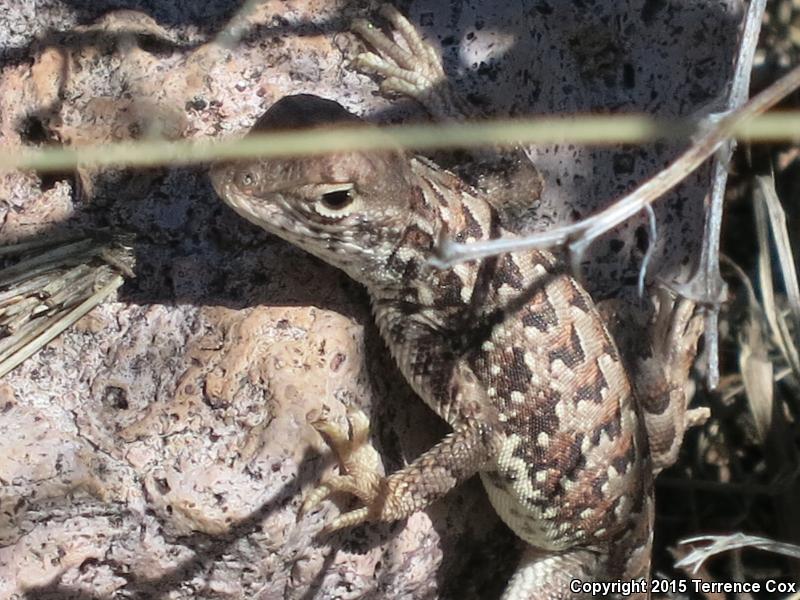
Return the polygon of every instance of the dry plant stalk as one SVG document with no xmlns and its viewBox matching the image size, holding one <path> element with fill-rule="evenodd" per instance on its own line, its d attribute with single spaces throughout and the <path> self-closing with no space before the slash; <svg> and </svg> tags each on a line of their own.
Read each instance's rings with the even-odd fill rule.
<svg viewBox="0 0 800 600">
<path fill-rule="evenodd" d="M 756 548 L 761 550 L 775 553 L 794 558 L 800 559 L 800 549 L 797 545 L 785 543 L 758 536 L 753 536 L 739 533 L 728 535 L 715 535 L 699 536 L 682 540 L 680 544 L 687 545 L 702 543 L 707 543 L 707 545 L 695 548 L 683 558 L 676 563 L 677 567 L 685 568 L 689 573 L 696 574 L 706 560 L 717 554 L 741 548 Z"/>
<path fill-rule="evenodd" d="M 133 234 L 113 233 L 101 230 L 90 234 L 82 233 L 54 238 L 50 236 L 0 248 L 0 257 L 20 256 L 18 260 L 0 271 L 0 377 L 4 376 L 105 300 L 124 283 L 125 278 L 134 277 Z"/>
<path fill-rule="evenodd" d="M 726 113 L 720 118 L 712 118 L 707 121 L 689 148 L 668 166 L 628 194 L 594 215 L 572 224 L 554 228 L 548 231 L 519 238 L 495 240 L 460 244 L 447 239 L 440 240 L 437 258 L 431 261 L 436 268 L 447 268 L 459 263 L 504 253 L 537 248 L 551 248 L 561 245 L 565 246 L 571 251 L 573 271 L 579 272 L 580 256 L 595 239 L 646 208 L 678 184 L 729 141 L 734 129 L 746 121 L 770 109 L 800 86 L 800 67 L 796 67 L 740 108 Z"/>
</svg>

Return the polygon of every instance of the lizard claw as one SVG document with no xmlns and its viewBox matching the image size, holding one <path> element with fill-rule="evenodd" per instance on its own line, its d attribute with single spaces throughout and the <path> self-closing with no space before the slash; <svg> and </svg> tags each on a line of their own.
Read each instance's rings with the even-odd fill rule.
<svg viewBox="0 0 800 600">
<path fill-rule="evenodd" d="M 348 408 L 347 417 L 347 430 L 330 420 L 327 411 L 308 414 L 308 421 L 322 436 L 328 445 L 336 454 L 342 474 L 330 476 L 309 493 L 302 504 L 299 515 L 304 515 L 334 494 L 343 493 L 354 495 L 364 503 L 364 507 L 341 514 L 323 528 L 323 532 L 328 533 L 366 521 L 371 516 L 370 508 L 375 502 L 383 479 L 379 454 L 369 442 L 369 418 L 358 408 Z"/>
</svg>

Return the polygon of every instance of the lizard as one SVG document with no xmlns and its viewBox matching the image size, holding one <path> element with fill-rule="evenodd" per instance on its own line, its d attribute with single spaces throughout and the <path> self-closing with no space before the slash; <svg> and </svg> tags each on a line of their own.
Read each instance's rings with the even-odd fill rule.
<svg viewBox="0 0 800 600">
<path fill-rule="evenodd" d="M 385 477 L 378 470 L 379 457 L 369 442 L 369 422 L 363 412 L 352 410 L 347 432 L 322 417 L 313 422 L 339 457 L 343 474 L 325 480 L 302 505 L 305 511 L 336 492 L 354 494 L 364 505 L 340 515 L 325 527 L 329 532 L 368 521 L 396 522 L 422 510 L 466 478 L 478 473 L 495 510 L 527 547 L 503 595 L 504 600 L 580 598 L 589 595 L 574 583 L 639 579 L 648 576 L 652 538 L 654 474 L 674 460 L 686 427 L 701 419 L 687 410 L 683 387 L 701 329 L 691 303 L 680 303 L 672 320 L 660 320 L 661 343 L 641 362 L 644 382 L 633 380 L 593 300 L 560 259 L 547 250 L 518 251 L 437 270 L 428 265 L 442 236 L 463 243 L 518 235 L 504 227 L 499 209 L 490 196 L 426 159 L 396 150 L 334 153 L 324 156 L 258 159 L 215 165 L 209 174 L 216 193 L 239 215 L 341 270 L 366 287 L 380 333 L 404 377 L 423 401 L 452 427 L 452 432 L 406 467 Z M 381 54 L 362 59 L 404 92 L 424 100 L 418 72 L 406 69 L 406 61 L 423 53 L 428 75 L 438 56 L 402 15 L 388 5 L 383 11 L 401 35 L 410 52 L 365 25 L 360 32 Z M 333 101 L 302 93 L 277 100 L 252 128 L 259 132 L 359 124 L 361 120 Z"/>
</svg>

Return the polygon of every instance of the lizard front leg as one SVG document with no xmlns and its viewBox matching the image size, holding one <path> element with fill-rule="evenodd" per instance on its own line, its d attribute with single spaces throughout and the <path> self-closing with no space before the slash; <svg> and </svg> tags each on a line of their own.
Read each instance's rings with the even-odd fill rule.
<svg viewBox="0 0 800 600">
<path fill-rule="evenodd" d="M 493 434 L 488 425 L 477 423 L 461 425 L 439 443 L 406 467 L 384 478 L 379 471 L 380 461 L 377 452 L 369 442 L 369 426 L 367 416 L 359 410 L 353 410 L 348 413 L 349 431 L 344 430 L 323 416 L 310 422 L 322 435 L 338 457 L 343 474 L 328 478 L 305 499 L 301 510 L 305 513 L 333 494 L 344 493 L 355 495 L 365 506 L 340 515 L 325 526 L 324 531 L 331 532 L 368 521 L 380 521 L 389 522 L 404 519 L 428 506 L 462 481 L 477 472 L 490 458 L 495 447 Z"/>
</svg>

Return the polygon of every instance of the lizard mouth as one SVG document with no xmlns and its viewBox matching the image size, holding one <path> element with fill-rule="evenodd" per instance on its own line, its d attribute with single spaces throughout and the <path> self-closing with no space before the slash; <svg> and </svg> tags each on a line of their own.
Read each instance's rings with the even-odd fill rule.
<svg viewBox="0 0 800 600">
<path fill-rule="evenodd" d="M 234 169 L 230 164 L 213 164 L 209 171 L 209 176 L 212 186 L 217 194 L 221 199 L 225 200 L 232 191 L 231 183 L 233 179 Z"/>
</svg>

